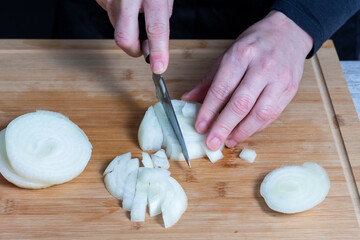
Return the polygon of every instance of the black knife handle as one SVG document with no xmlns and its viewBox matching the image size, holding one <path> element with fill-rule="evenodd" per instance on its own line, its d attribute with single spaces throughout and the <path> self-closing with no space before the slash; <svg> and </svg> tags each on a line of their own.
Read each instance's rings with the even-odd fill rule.
<svg viewBox="0 0 360 240">
<path fill-rule="evenodd" d="M 149 43 L 146 30 L 145 20 L 144 13 L 139 13 L 138 19 L 139 25 L 139 38 L 141 49 L 141 50 L 143 53 L 144 58 L 147 63 L 150 63 L 150 54 Z"/>
</svg>

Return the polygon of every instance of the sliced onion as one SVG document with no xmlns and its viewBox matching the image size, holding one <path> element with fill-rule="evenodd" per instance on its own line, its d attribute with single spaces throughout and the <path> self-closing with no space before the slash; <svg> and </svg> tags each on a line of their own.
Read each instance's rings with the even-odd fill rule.
<svg viewBox="0 0 360 240">
<path fill-rule="evenodd" d="M 185 103 L 182 109 L 182 113 L 184 117 L 186 117 L 195 118 L 197 115 L 199 109 L 201 105 L 196 103 L 185 102 Z"/>
<path fill-rule="evenodd" d="M 272 210 L 284 213 L 296 213 L 308 210 L 322 202 L 328 194 L 330 187 L 330 181 L 326 172 L 322 167 L 315 163 L 305 163 L 301 166 L 286 166 L 274 170 L 267 175 L 261 185 L 260 193 L 264 198 L 267 204 Z"/>
<path fill-rule="evenodd" d="M 85 133 L 75 124 L 62 114 L 48 111 L 38 111 L 22 115 L 10 122 L 5 131 L 5 146 L 6 154 L 7 164 L 3 164 L 4 169 L 0 169 L 10 182 L 13 180 L 15 185 L 26 188 L 41 188 L 63 183 L 71 180 L 79 175 L 85 168 L 91 156 L 92 151 L 92 147 Z M 18 177 L 13 177 L 18 174 Z"/>
<path fill-rule="evenodd" d="M 131 214 L 130 214 L 132 223 L 133 222 L 142 222 L 145 220 L 145 216 L 147 204 L 147 197 L 149 185 L 149 183 L 147 182 L 140 181 L 138 180 L 136 184 L 136 190 L 131 210 Z"/>
<path fill-rule="evenodd" d="M 126 180 L 125 187 L 124 191 L 123 198 L 122 206 L 124 210 L 130 211 L 132 207 L 135 194 L 137 179 L 138 173 L 138 169 L 136 169 L 129 174 Z"/>
<path fill-rule="evenodd" d="M 153 162 L 154 166 L 155 167 L 159 167 L 161 168 L 168 169 L 170 166 L 168 159 L 166 155 L 165 150 L 162 149 L 156 152 L 156 153 L 151 155 L 151 158 Z"/>
<path fill-rule="evenodd" d="M 170 183 L 167 181 L 162 181 L 160 182 L 155 182 L 151 183 L 149 188 L 148 195 L 148 200 L 149 212 L 150 216 L 155 216 L 161 213 L 161 205 L 164 200 L 166 193 L 166 185 Z"/>
<path fill-rule="evenodd" d="M 147 152 L 142 152 L 142 162 L 144 166 L 145 167 L 150 168 L 154 168 L 154 165 L 152 160 L 150 156 Z"/>
<path fill-rule="evenodd" d="M 239 156 L 242 159 L 246 161 L 251 163 L 254 162 L 255 159 L 257 155 L 255 151 L 255 150 L 244 148 L 241 152 Z"/>
<path fill-rule="evenodd" d="M 169 180 L 174 190 L 174 194 L 169 204 L 164 204 L 164 207 L 162 211 L 162 215 L 165 227 L 166 228 L 168 228 L 172 226 L 176 223 L 177 223 L 180 218 L 187 208 L 187 197 L 182 187 L 181 186 L 174 178 L 170 177 Z"/>
<path fill-rule="evenodd" d="M 141 167 L 139 168 L 138 181 L 146 182 L 147 183 L 158 182 L 163 181 L 168 179 L 171 173 L 167 170 L 162 168 L 147 168 Z"/>
<path fill-rule="evenodd" d="M 27 179 L 24 178 L 17 174 L 10 164 L 7 156 L 5 142 L 5 129 L 1 131 L 0 132 L 0 171 L 1 173 L 5 179 L 19 187 L 33 189 L 45 188 L 51 186 L 51 184 L 43 182 L 38 182 Z"/>
<path fill-rule="evenodd" d="M 140 125 L 138 133 L 138 137 L 140 148 L 145 151 L 148 150 L 158 150 L 161 148 L 163 140 L 163 136 L 161 128 L 155 114 L 154 110 L 155 109 L 151 106 L 146 112 L 144 117 Z"/>
</svg>

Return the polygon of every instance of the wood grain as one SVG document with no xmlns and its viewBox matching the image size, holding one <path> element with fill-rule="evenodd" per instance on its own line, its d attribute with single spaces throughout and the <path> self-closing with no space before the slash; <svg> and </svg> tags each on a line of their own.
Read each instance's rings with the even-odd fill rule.
<svg viewBox="0 0 360 240">
<path fill-rule="evenodd" d="M 93 145 L 93 155 L 86 169 L 79 177 L 68 183 L 41 190 L 31 190 L 19 189 L 0 177 L 0 239 L 7 239 L 154 239 L 360 239 L 360 231 L 348 184 L 345 177 L 342 164 L 322 96 L 317 83 L 318 79 L 311 60 L 306 60 L 303 78 L 297 95 L 281 116 L 270 126 L 234 149 L 224 149 L 225 159 L 213 164 L 206 159 L 192 160 L 192 169 L 188 169 L 186 162 L 172 162 L 170 169 L 174 178 L 181 183 L 189 199 L 188 209 L 177 225 L 165 230 L 160 217 L 151 218 L 147 215 L 145 223 L 130 223 L 129 214 L 120 208 L 120 203 L 109 194 L 104 187 L 102 173 L 109 162 L 117 155 L 131 151 L 136 158 L 142 155 L 137 142 L 137 130 L 146 108 L 156 101 L 149 68 L 142 58 L 133 59 L 127 56 L 110 41 L 88 41 L 0 40 L 0 129 L 4 129 L 10 121 L 19 115 L 39 109 L 55 111 L 65 114 L 85 131 Z M 310 211 L 292 215 L 286 215 L 270 211 L 259 194 L 259 187 L 265 175 L 275 168 L 285 165 L 300 164 L 306 161 L 317 162 L 327 170 L 332 184 L 329 194 L 325 201 Z M 166 74 L 166 80 L 171 96 L 176 99 L 196 84 L 231 42 L 227 41 L 171 41 L 171 63 Z M 320 64 L 327 84 L 343 77 L 338 71 L 326 73 L 334 67 L 324 68 L 322 64 L 339 67 L 334 48 L 328 48 L 319 52 Z M 255 149 L 259 155 L 252 165 L 237 157 L 243 147 Z M 346 102 L 350 97 L 343 87 L 328 88 L 331 96 L 337 96 Z M 359 146 L 360 140 L 349 133 L 345 146 Z M 359 158 L 360 154 L 354 149 L 347 154 L 354 159 Z M 346 127 L 348 119 L 343 117 Z M 335 112 L 341 107 L 334 106 Z"/>
</svg>

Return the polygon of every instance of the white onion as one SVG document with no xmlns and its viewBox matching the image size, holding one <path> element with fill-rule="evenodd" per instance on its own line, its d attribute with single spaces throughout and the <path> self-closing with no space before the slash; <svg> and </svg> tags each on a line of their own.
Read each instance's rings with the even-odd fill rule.
<svg viewBox="0 0 360 240">
<path fill-rule="evenodd" d="M 0 169 L 1 173 L 5 179 L 6 179 L 10 182 L 19 187 L 26 188 L 34 189 L 45 188 L 49 186 L 51 186 L 51 184 L 42 182 L 38 182 L 29 180 L 22 177 L 15 172 L 12 168 L 10 164 L 6 153 L 5 138 L 5 129 L 1 131 L 0 132 Z"/>
<path fill-rule="evenodd" d="M 163 135 L 158 121 L 155 115 L 155 113 L 153 107 L 151 106 L 146 112 L 143 120 L 140 125 L 138 133 L 138 137 L 140 148 L 145 151 L 148 150 L 159 150 L 161 147 L 163 140 Z"/>
<path fill-rule="evenodd" d="M 242 159 L 246 161 L 251 163 L 254 162 L 255 159 L 257 155 L 255 151 L 255 150 L 244 148 L 241 152 L 239 156 Z"/>
<path fill-rule="evenodd" d="M 171 173 L 167 170 L 162 168 L 148 168 L 140 167 L 139 170 L 138 177 L 138 181 L 144 182 L 148 183 L 157 182 L 163 181 L 168 179 Z"/>
<path fill-rule="evenodd" d="M 125 187 L 124 191 L 123 198 L 122 206 L 124 210 L 130 211 L 132 207 L 135 194 L 137 179 L 138 173 L 138 169 L 137 169 L 133 171 L 128 175 L 128 176 L 125 183 Z"/>
<path fill-rule="evenodd" d="M 38 111 L 22 115 L 10 122 L 5 131 L 5 147 L 2 152 L 6 150 L 6 161 L 2 161 L 0 168 L 0 172 L 11 182 L 18 186 L 26 188 L 41 188 L 63 183 L 71 180 L 79 175 L 85 168 L 91 156 L 92 151 L 92 147 L 85 133 L 75 124 L 62 114 L 48 111 Z"/>
<path fill-rule="evenodd" d="M 155 216 L 161 213 L 161 206 L 166 194 L 167 184 L 171 184 L 167 181 L 162 181 L 160 182 L 155 182 L 151 183 L 149 188 L 148 195 L 148 200 L 149 212 L 150 216 Z"/>
<path fill-rule="evenodd" d="M 169 181 L 171 183 L 175 193 L 172 198 L 172 199 L 168 205 L 164 204 L 164 208 L 162 210 L 162 215 L 165 227 L 166 228 L 168 228 L 172 226 L 176 223 L 177 223 L 180 218 L 187 208 L 187 197 L 183 189 L 179 183 L 174 179 L 170 176 Z"/>
<path fill-rule="evenodd" d="M 213 151 L 207 148 L 206 144 L 204 143 L 203 145 L 203 149 L 205 153 L 211 162 L 214 163 L 219 160 L 223 158 L 223 155 L 221 149 L 222 151 L 222 147 L 219 149 L 215 151 Z"/>
<path fill-rule="evenodd" d="M 150 168 L 154 168 L 154 165 L 152 160 L 150 156 L 147 152 L 142 152 L 142 162 L 144 166 L 145 167 Z"/>
<path fill-rule="evenodd" d="M 154 167 L 158 167 L 168 169 L 170 166 L 168 159 L 164 150 L 162 149 L 156 152 L 156 153 L 151 155 L 151 158 L 153 162 Z"/>
<path fill-rule="evenodd" d="M 136 190 L 131 209 L 131 214 L 130 214 L 132 223 L 133 222 L 142 222 L 145 220 L 145 216 L 147 204 L 147 197 L 149 185 L 149 183 L 147 182 L 140 181 L 138 180 L 136 184 Z"/>
<path fill-rule="evenodd" d="M 194 126 L 197 113 L 201 105 L 198 103 L 191 103 L 179 100 L 171 100 L 183 135 L 190 159 L 200 158 L 208 155 L 209 159 L 213 162 L 217 161 L 223 157 L 221 151 L 223 145 L 219 151 L 213 152 L 204 147 L 205 141 L 207 134 L 200 134 L 196 131 Z M 161 103 L 156 103 L 155 105 L 150 107 L 148 111 L 153 108 L 156 117 L 161 129 L 163 138 L 162 147 L 166 149 L 166 153 L 169 159 L 182 161 L 185 160 L 182 151 L 181 147 L 163 109 Z M 142 128 L 143 134 L 144 136 L 153 134 L 153 129 L 149 128 Z M 144 118 L 140 126 L 145 126 L 145 121 L 150 121 L 149 118 Z M 152 141 L 149 139 L 139 138 L 139 142 Z M 154 148 L 146 150 L 159 150 Z M 155 120 L 151 120 L 153 123 Z M 144 133 L 148 131 L 150 133 Z"/>
<path fill-rule="evenodd" d="M 267 204 L 272 210 L 284 213 L 295 213 L 305 211 L 310 209 L 322 202 L 328 194 L 330 187 L 330 181 L 326 172 L 322 167 L 315 163 L 308 162 L 303 164 L 302 166 L 287 166 L 276 169 L 267 175 L 261 185 L 260 193 L 264 198 Z"/>
</svg>

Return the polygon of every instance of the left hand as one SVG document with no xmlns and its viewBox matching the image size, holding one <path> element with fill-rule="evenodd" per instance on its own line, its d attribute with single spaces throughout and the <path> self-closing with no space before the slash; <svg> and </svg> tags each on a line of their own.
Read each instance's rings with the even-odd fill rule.
<svg viewBox="0 0 360 240">
<path fill-rule="evenodd" d="M 221 56 L 207 75 L 197 85 L 194 89 L 184 95 L 181 99 L 192 101 L 204 101 L 196 120 L 195 127 L 198 132 L 203 133 L 210 129 L 206 142 L 207 146 L 212 150 L 216 150 L 225 142 L 226 146 L 230 148 L 245 140 L 256 132 L 261 131 L 277 118 L 295 95 L 302 75 L 305 58 L 312 48 L 313 42 L 311 37 L 290 19 L 280 12 L 272 11 L 263 19 L 250 27 L 240 35 L 228 50 Z"/>
</svg>

